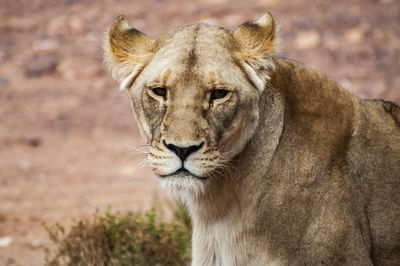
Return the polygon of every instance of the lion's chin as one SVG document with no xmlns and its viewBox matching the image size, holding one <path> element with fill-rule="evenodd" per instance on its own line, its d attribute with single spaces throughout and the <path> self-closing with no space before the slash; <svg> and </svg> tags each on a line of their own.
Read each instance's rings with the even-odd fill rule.
<svg viewBox="0 0 400 266">
<path fill-rule="evenodd" d="M 160 178 L 167 178 L 169 177 L 182 178 L 190 177 L 195 178 L 201 180 L 207 180 L 208 178 L 209 177 L 204 177 L 198 176 L 195 174 L 186 169 L 182 168 L 171 174 L 165 175 L 160 175 Z"/>
<path fill-rule="evenodd" d="M 159 176 L 160 185 L 164 188 L 173 193 L 178 197 L 184 199 L 188 197 L 196 197 L 204 194 L 205 184 L 208 178 L 206 177 L 201 177 L 197 176 L 186 170 L 182 169 L 171 174 L 163 176 Z"/>
</svg>

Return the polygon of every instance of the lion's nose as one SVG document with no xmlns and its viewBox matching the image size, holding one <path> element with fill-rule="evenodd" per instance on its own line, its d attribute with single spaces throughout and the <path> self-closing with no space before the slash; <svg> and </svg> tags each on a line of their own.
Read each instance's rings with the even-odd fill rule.
<svg viewBox="0 0 400 266">
<path fill-rule="evenodd" d="M 173 144 L 167 144 L 164 139 L 163 142 L 163 144 L 170 150 L 177 154 L 177 155 L 181 160 L 182 162 L 185 161 L 188 156 L 193 153 L 201 149 L 204 144 L 204 142 L 203 142 L 199 145 L 194 145 L 187 147 L 180 147 Z"/>
</svg>

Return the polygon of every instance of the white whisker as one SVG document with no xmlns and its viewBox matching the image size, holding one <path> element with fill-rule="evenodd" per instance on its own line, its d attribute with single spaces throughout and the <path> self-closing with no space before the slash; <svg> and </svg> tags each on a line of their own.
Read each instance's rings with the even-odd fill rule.
<svg viewBox="0 0 400 266">
<path fill-rule="evenodd" d="M 141 159 L 137 164 L 136 166 L 138 169 L 142 169 L 145 165 L 149 163 L 148 160 L 147 156 L 142 158 Z"/>
</svg>

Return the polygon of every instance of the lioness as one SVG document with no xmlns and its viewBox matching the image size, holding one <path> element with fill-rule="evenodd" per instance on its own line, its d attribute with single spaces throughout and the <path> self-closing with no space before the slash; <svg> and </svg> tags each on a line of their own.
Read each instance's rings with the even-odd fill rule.
<svg viewBox="0 0 400 266">
<path fill-rule="evenodd" d="M 148 160 L 160 180 L 161 185 L 187 201 L 194 222 L 193 243 L 193 265 L 400 265 L 400 107 L 393 103 L 380 100 L 362 100 L 352 95 L 331 79 L 300 64 L 274 55 L 276 32 L 274 20 L 269 13 L 255 21 L 244 23 L 233 32 L 203 23 L 174 29 L 156 40 L 151 40 L 144 34 L 130 27 L 123 16 L 117 18 L 110 28 L 105 41 L 105 58 L 113 74 L 121 83 L 121 88 L 128 91 L 141 132 L 150 145 Z"/>
</svg>

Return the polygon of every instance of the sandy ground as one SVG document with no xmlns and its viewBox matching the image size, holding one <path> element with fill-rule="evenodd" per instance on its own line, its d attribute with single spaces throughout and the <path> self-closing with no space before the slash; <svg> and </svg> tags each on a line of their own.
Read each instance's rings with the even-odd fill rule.
<svg viewBox="0 0 400 266">
<path fill-rule="evenodd" d="M 146 166 L 140 167 L 144 156 L 135 149 L 145 149 L 132 115 L 127 97 L 110 78 L 102 64 L 102 40 L 105 29 L 118 14 L 125 14 L 132 25 L 154 38 L 173 27 L 203 21 L 233 29 L 244 21 L 257 18 L 269 9 L 280 26 L 280 55 L 300 61 L 334 78 L 355 94 L 367 98 L 382 98 L 400 102 L 400 2 L 393 0 L 359 0 L 317 1 L 295 0 L 291 1 L 269 0 L 234 1 L 216 0 L 182 2 L 175 0 L 144 1 L 110 0 L 93 1 L 77 0 L 1 0 L 0 8 L 0 265 L 42 265 L 44 261 L 43 248 L 49 241 L 41 222 L 51 224 L 57 221 L 68 225 L 72 219 L 91 215 L 97 208 L 104 209 L 111 205 L 114 210 L 143 210 L 151 206 L 155 198 L 164 199 L 167 195 L 158 189 L 158 181 Z"/>
</svg>

